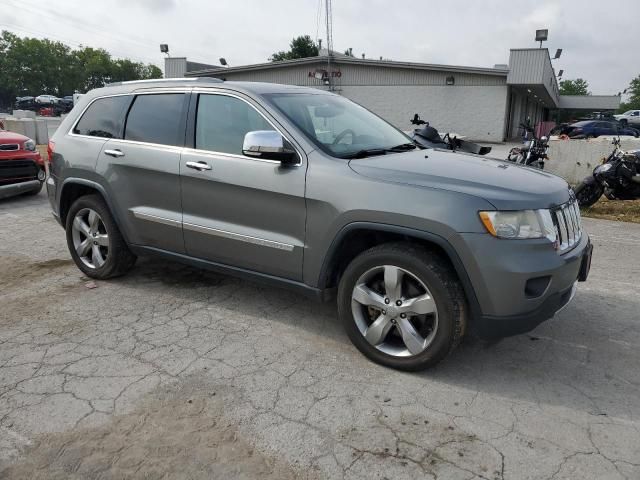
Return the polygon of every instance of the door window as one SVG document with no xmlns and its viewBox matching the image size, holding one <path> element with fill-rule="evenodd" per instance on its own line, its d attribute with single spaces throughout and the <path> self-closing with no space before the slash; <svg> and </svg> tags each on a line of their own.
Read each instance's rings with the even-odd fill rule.
<svg viewBox="0 0 640 480">
<path fill-rule="evenodd" d="M 199 96 L 195 132 L 195 148 L 198 149 L 238 155 L 242 155 L 242 148 L 246 132 L 262 130 L 274 130 L 270 123 L 248 103 L 238 98 L 224 95 L 211 95 L 203 94 Z"/>
<path fill-rule="evenodd" d="M 87 109 L 73 130 L 73 134 L 92 136 L 104 138 L 114 138 L 118 139 L 122 138 L 122 128 L 126 111 L 131 101 L 131 96 L 115 96 L 113 97 L 107 97 L 95 100 Z"/>
<path fill-rule="evenodd" d="M 125 140 L 176 146 L 182 146 L 184 141 L 183 113 L 185 93 L 172 94 L 156 94 L 138 95 L 135 99 L 127 118 L 125 130 Z"/>
</svg>

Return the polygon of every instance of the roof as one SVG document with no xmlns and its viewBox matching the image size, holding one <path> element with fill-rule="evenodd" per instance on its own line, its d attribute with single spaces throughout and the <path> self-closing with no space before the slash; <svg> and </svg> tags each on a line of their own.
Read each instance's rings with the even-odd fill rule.
<svg viewBox="0 0 640 480">
<path fill-rule="evenodd" d="M 620 105 L 620 97 L 616 95 L 588 95 L 584 96 L 578 95 L 560 95 L 559 108 L 566 109 L 581 110 L 579 109 L 599 111 L 600 110 L 617 110 Z"/>
<path fill-rule="evenodd" d="M 393 61 L 387 60 L 361 59 L 347 56 L 332 56 L 331 61 L 337 64 L 347 64 L 369 66 L 381 66 L 393 68 L 413 69 L 465 73 L 472 73 L 499 76 L 505 76 L 509 73 L 507 69 L 461 66 L 452 66 L 448 65 Z M 297 65 L 312 64 L 329 61 L 327 56 L 317 56 L 312 57 L 274 62 L 270 62 L 226 68 L 222 70 L 218 69 L 206 69 L 185 73 L 189 77 L 221 74 L 225 72 L 245 72 L 261 70 L 284 68 Z"/>
</svg>

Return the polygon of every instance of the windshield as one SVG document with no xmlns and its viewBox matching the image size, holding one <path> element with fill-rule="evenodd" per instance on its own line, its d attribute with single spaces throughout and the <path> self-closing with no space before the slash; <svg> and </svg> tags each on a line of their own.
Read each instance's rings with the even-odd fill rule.
<svg viewBox="0 0 640 480">
<path fill-rule="evenodd" d="M 364 108 L 338 95 L 318 94 L 269 94 L 264 96 L 293 123 L 308 136 L 310 140 L 327 153 L 335 157 L 344 158 L 382 154 L 404 147 L 415 148 L 409 138 L 397 129 Z"/>
</svg>

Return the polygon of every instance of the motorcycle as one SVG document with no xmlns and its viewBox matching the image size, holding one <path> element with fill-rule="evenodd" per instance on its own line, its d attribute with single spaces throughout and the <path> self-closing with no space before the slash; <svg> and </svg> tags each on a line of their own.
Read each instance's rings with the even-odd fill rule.
<svg viewBox="0 0 640 480">
<path fill-rule="evenodd" d="M 429 122 L 423 121 L 417 113 L 416 113 L 411 121 L 412 124 L 420 126 L 422 128 L 416 128 L 409 136 L 416 144 L 424 148 L 445 149 L 455 151 L 459 151 L 481 155 L 486 155 L 491 151 L 491 147 L 482 146 L 478 144 L 460 139 L 455 136 L 451 137 L 449 133 L 441 136 L 435 128 L 430 126 Z"/>
<path fill-rule="evenodd" d="M 589 207 L 596 203 L 603 194 L 610 200 L 631 200 L 640 198 L 640 150 L 626 151 L 622 150 L 620 138 L 613 140 L 614 149 L 610 155 L 599 165 L 593 170 L 592 176 L 586 177 L 574 190 L 578 202 L 581 207 Z"/>
<path fill-rule="evenodd" d="M 544 161 L 549 159 L 547 152 L 549 148 L 548 141 L 548 137 L 544 136 L 538 138 L 535 136 L 533 127 L 529 124 L 521 123 L 520 125 L 524 130 L 523 143 L 525 144 L 521 147 L 515 147 L 511 149 L 506 160 L 512 162 L 519 164 L 537 168 L 544 169 Z M 531 140 L 528 139 L 531 134 Z"/>
</svg>

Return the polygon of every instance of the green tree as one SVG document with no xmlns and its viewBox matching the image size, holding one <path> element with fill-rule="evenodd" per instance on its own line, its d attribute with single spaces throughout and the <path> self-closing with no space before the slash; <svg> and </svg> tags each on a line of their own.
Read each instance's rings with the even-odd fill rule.
<svg viewBox="0 0 640 480">
<path fill-rule="evenodd" d="M 0 36 L 0 106 L 10 107 L 18 96 L 49 94 L 60 96 L 69 95 L 75 92 L 83 93 L 94 88 L 101 87 L 110 82 L 154 78 L 162 78 L 162 73 L 157 66 L 150 64 L 146 65 L 126 59 L 113 59 L 106 50 L 84 47 L 74 50 L 60 42 L 54 42 L 47 39 L 22 38 L 8 31 L 1 31 Z"/>
<path fill-rule="evenodd" d="M 560 95 L 590 95 L 591 93 L 588 89 L 588 82 L 581 78 L 573 80 L 564 80 L 560 82 L 560 86 L 559 90 Z"/>
<path fill-rule="evenodd" d="M 268 59 L 273 62 L 294 59 L 318 56 L 319 52 L 319 46 L 313 41 L 309 35 L 302 36 L 299 36 L 293 39 L 290 44 L 290 51 L 281 51 L 273 53 Z"/>
<path fill-rule="evenodd" d="M 627 92 L 630 96 L 629 101 L 621 103 L 619 110 L 619 112 L 624 112 L 628 110 L 634 109 L 640 109 L 640 75 L 639 75 L 631 81 L 629 87 L 627 88 Z"/>
</svg>

